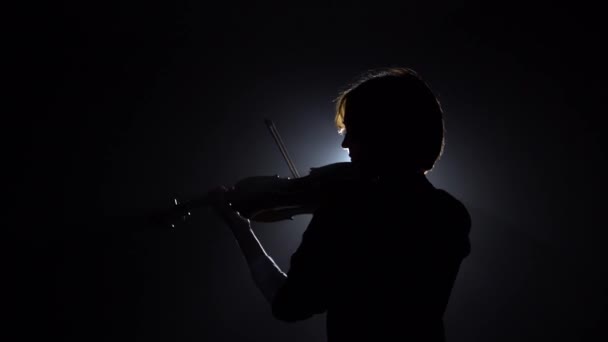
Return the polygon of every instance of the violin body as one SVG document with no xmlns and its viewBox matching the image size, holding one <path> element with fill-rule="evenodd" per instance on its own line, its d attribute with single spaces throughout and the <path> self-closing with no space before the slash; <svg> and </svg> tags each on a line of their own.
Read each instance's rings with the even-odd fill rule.
<svg viewBox="0 0 608 342">
<path fill-rule="evenodd" d="M 226 191 L 225 197 L 234 209 L 242 216 L 252 221 L 259 222 L 274 222 L 293 219 L 295 215 L 312 214 L 319 205 L 325 188 L 336 182 L 356 178 L 358 173 L 351 162 L 340 162 L 310 169 L 309 175 L 297 178 L 273 176 L 253 176 L 244 178 L 238 181 Z M 183 221 L 196 209 L 212 205 L 213 203 L 211 192 L 201 197 L 182 203 L 175 202 L 175 206 L 170 210 L 162 214 L 160 219 L 174 227 L 175 218 L 179 218 Z"/>
</svg>

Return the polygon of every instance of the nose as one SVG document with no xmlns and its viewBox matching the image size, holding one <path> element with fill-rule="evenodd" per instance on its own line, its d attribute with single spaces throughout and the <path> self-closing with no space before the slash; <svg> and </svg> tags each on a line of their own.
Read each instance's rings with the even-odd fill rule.
<svg viewBox="0 0 608 342">
<path fill-rule="evenodd" d="M 345 134 L 342 142 L 341 147 L 345 149 L 348 149 L 350 144 L 350 140 L 348 134 Z"/>
</svg>

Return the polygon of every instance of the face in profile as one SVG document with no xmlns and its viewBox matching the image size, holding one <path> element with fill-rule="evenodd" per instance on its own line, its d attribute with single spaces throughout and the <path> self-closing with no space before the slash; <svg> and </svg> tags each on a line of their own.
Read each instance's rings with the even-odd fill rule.
<svg viewBox="0 0 608 342">
<path fill-rule="evenodd" d="M 341 147 L 347 151 L 352 162 L 357 162 L 357 157 L 358 159 L 357 153 L 360 153 L 359 152 L 356 146 L 353 148 L 349 134 L 345 132 Z"/>
<path fill-rule="evenodd" d="M 360 136 L 361 132 L 357 129 L 345 122 L 345 128 L 343 134 L 344 137 L 342 142 L 341 147 L 348 151 L 351 162 L 359 163 L 369 161 L 373 158 L 372 157 L 371 150 L 363 143 Z"/>
</svg>

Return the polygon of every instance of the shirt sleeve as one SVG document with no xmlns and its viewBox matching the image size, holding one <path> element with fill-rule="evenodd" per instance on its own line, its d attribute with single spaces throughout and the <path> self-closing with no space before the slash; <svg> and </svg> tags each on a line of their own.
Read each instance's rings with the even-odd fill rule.
<svg viewBox="0 0 608 342">
<path fill-rule="evenodd" d="M 274 317 L 282 321 L 293 322 L 307 319 L 316 314 L 324 313 L 327 309 L 328 287 L 330 280 L 329 230 L 332 228 L 328 213 L 320 207 L 315 213 L 303 235 L 301 243 L 290 259 L 290 267 L 287 273 L 287 278 L 283 285 L 277 292 L 272 303 L 272 312 Z"/>
</svg>

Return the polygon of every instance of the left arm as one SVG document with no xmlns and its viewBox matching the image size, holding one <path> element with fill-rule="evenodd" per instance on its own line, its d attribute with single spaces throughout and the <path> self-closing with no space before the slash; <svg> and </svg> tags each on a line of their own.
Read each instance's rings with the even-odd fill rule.
<svg viewBox="0 0 608 342">
<path fill-rule="evenodd" d="M 225 199 L 224 194 L 226 188 L 220 188 L 216 193 L 216 210 L 222 218 L 229 226 L 246 260 L 255 283 L 267 301 L 271 304 L 276 294 L 286 281 L 287 276 L 266 252 L 251 228 L 250 221 L 242 216 L 236 211 L 231 206 Z"/>
</svg>

